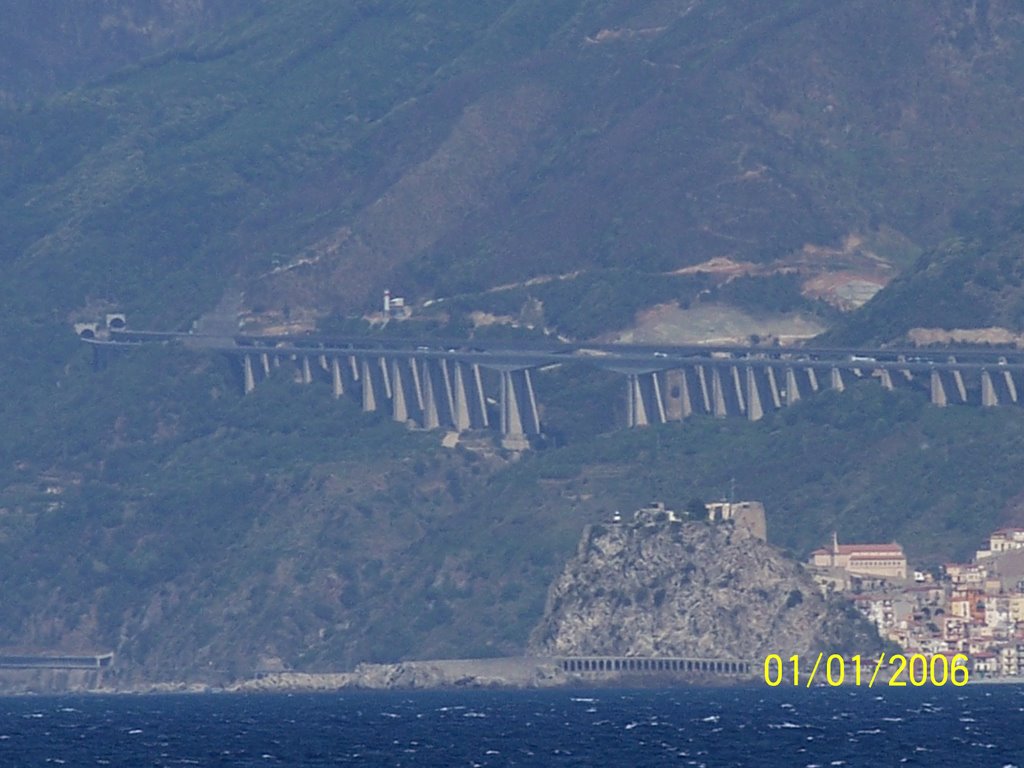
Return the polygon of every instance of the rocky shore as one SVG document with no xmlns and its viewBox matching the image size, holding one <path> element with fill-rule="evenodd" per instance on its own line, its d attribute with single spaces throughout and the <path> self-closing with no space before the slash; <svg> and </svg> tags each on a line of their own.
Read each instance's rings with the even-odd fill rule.
<svg viewBox="0 0 1024 768">
<path fill-rule="evenodd" d="M 228 690 L 242 692 L 271 691 L 327 691 L 347 689 L 379 690 L 394 689 L 487 688 L 518 688 L 551 687 L 565 684 L 569 679 L 552 660 L 526 657 L 487 659 L 407 661 L 389 664 L 361 664 L 353 672 L 330 674 L 283 672 L 269 674 L 231 686 Z"/>
</svg>

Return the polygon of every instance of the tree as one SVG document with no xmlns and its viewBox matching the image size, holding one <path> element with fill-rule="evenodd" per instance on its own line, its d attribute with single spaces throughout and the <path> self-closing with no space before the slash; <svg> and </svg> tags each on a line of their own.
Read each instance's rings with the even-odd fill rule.
<svg viewBox="0 0 1024 768">
<path fill-rule="evenodd" d="M 707 511 L 705 503 L 700 497 L 693 497 L 687 504 L 685 510 L 688 516 L 693 520 L 703 520 L 707 518 Z"/>
</svg>

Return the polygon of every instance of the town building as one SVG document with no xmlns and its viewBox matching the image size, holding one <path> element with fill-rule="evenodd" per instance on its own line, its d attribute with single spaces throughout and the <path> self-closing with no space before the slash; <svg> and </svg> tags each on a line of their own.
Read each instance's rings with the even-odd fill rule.
<svg viewBox="0 0 1024 768">
<path fill-rule="evenodd" d="M 981 588 L 986 579 L 986 569 L 983 565 L 976 563 L 948 563 L 943 566 L 947 577 L 955 589 Z"/>
<path fill-rule="evenodd" d="M 897 544 L 840 545 L 834 535 L 832 546 L 813 551 L 810 561 L 812 574 L 825 591 L 838 590 L 852 592 L 851 599 L 862 615 L 874 624 L 883 638 L 899 645 L 905 654 L 944 655 L 950 662 L 959 655 L 967 658 L 972 680 L 989 676 L 1024 678 L 1024 529 L 1003 528 L 989 535 L 986 548 L 978 551 L 973 563 L 947 563 L 934 580 L 923 571 L 911 581 L 879 574 L 906 573 L 904 553 Z"/>
<path fill-rule="evenodd" d="M 895 543 L 883 544 L 872 543 L 839 545 L 836 534 L 834 534 L 831 548 L 822 548 L 812 552 L 810 564 L 819 568 L 832 568 L 841 569 L 852 575 L 867 576 L 905 580 L 907 576 L 907 561 L 901 545 Z"/>
<path fill-rule="evenodd" d="M 1024 528 L 1008 527 L 994 531 L 990 536 L 987 549 L 977 550 L 976 559 L 981 560 L 1007 551 L 1024 549 Z"/>
<path fill-rule="evenodd" d="M 754 537 L 766 542 L 767 528 L 765 511 L 763 503 L 756 501 L 748 501 L 734 502 L 723 501 L 704 504 L 710 522 L 732 521 L 736 527 L 745 529 Z"/>
</svg>

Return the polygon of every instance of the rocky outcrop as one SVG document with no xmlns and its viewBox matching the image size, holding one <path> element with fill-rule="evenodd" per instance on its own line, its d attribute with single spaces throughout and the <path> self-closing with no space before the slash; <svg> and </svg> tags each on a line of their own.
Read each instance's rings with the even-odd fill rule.
<svg viewBox="0 0 1024 768">
<path fill-rule="evenodd" d="M 576 554 L 550 589 L 544 617 L 531 636 L 531 650 L 538 655 L 610 655 L 758 659 L 769 653 L 868 653 L 882 646 L 877 634 L 849 603 L 838 598 L 826 599 L 800 564 L 783 556 L 777 549 L 729 523 L 676 522 L 597 525 L 585 529 Z"/>
<path fill-rule="evenodd" d="M 283 672 L 271 674 L 235 685 L 230 690 L 244 692 L 297 690 L 306 691 L 326 691 L 342 689 L 427 689 L 450 688 L 516 688 L 557 686 L 566 682 L 566 676 L 552 660 L 524 657 L 487 659 L 405 661 L 391 664 L 360 664 L 352 673 L 314 674 Z"/>
</svg>

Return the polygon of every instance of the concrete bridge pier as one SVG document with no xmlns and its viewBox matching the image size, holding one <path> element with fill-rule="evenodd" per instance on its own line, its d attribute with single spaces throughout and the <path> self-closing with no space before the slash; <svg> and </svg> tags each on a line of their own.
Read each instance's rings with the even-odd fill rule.
<svg viewBox="0 0 1024 768">
<path fill-rule="evenodd" d="M 801 394 L 798 383 L 796 372 L 793 367 L 786 367 L 785 372 L 785 379 L 786 383 L 785 390 L 785 401 L 787 406 L 791 406 L 800 400 Z"/>
<path fill-rule="evenodd" d="M 468 381 L 471 387 L 471 418 L 476 423 L 478 422 L 481 428 L 486 428 L 490 426 L 490 421 L 487 411 L 487 405 L 482 380 L 480 364 L 473 363 L 469 370 L 471 376 Z M 533 391 L 531 382 L 530 391 L 531 400 L 533 397 Z"/>
<path fill-rule="evenodd" d="M 993 407 L 999 405 L 999 400 L 992 377 L 987 369 L 982 369 L 981 374 L 981 403 L 983 407 Z"/>
<path fill-rule="evenodd" d="M 711 388 L 709 384 L 705 366 L 701 365 L 695 365 L 694 370 L 696 375 L 697 391 L 699 398 L 698 406 L 703 414 L 710 414 L 714 412 Z"/>
<path fill-rule="evenodd" d="M 770 397 L 773 408 L 777 410 L 782 407 L 782 399 L 779 387 L 776 378 L 774 366 L 769 366 L 766 370 L 766 378 Z"/>
<path fill-rule="evenodd" d="M 439 366 L 432 366 L 430 360 L 424 359 L 421 366 L 420 379 L 422 383 L 422 424 L 424 428 L 429 430 L 441 428 L 441 421 L 442 407 L 439 402 L 439 398 L 435 391 L 438 387 L 435 381 L 441 378 Z M 438 363 L 443 364 L 443 359 Z"/>
<path fill-rule="evenodd" d="M 408 406 L 406 399 L 406 389 L 401 372 L 397 365 L 397 361 L 393 360 L 392 363 L 394 369 L 392 375 L 393 391 L 393 395 L 391 399 L 392 407 L 392 419 L 397 422 L 402 423 L 406 423 L 410 418 Z"/>
<path fill-rule="evenodd" d="M 954 368 L 949 374 L 960 402 L 967 402 L 967 388 L 964 384 L 964 375 L 959 369 Z M 956 366 L 956 358 L 950 354 L 948 361 L 952 366 Z"/>
<path fill-rule="evenodd" d="M 728 415 L 728 409 L 726 401 L 726 396 L 718 366 L 711 366 L 712 392 L 712 398 L 713 416 L 723 418 Z"/>
<path fill-rule="evenodd" d="M 843 378 L 843 373 L 841 369 L 837 367 L 832 367 L 830 370 L 830 385 L 832 389 L 841 392 L 845 390 L 846 386 L 845 382 Z"/>
<path fill-rule="evenodd" d="M 410 372 L 412 388 L 416 398 L 416 406 L 421 415 L 424 409 L 424 395 L 423 382 L 420 373 L 420 368 L 415 358 L 409 358 L 407 364 Z"/>
<path fill-rule="evenodd" d="M 932 370 L 930 374 L 930 393 L 932 403 L 941 407 L 950 403 L 961 404 L 967 404 L 967 393 L 962 374 L 959 370 L 946 371 Z M 984 380 L 982 384 L 984 389 Z"/>
<path fill-rule="evenodd" d="M 948 400 L 943 381 L 939 371 L 937 370 L 932 370 L 930 376 L 930 399 L 932 404 L 939 407 L 944 407 L 948 405 Z"/>
<path fill-rule="evenodd" d="M 417 392 L 417 384 L 418 378 L 415 371 L 415 363 L 413 359 L 392 358 L 390 378 L 392 390 L 392 419 L 397 422 L 404 423 L 417 420 L 422 421 L 422 410 L 421 405 L 422 395 Z"/>
<path fill-rule="evenodd" d="M 458 432 L 463 432 L 472 428 L 472 422 L 469 404 L 470 402 L 465 373 L 465 365 L 455 362 L 455 368 L 454 385 L 455 409 L 454 413 L 455 427 Z"/>
<path fill-rule="evenodd" d="M 648 426 L 647 409 L 639 379 L 639 374 L 632 373 L 627 375 L 627 428 Z"/>
<path fill-rule="evenodd" d="M 629 427 L 647 426 L 653 423 L 667 423 L 667 414 L 658 373 L 634 373 L 627 373 L 627 423 Z"/>
<path fill-rule="evenodd" d="M 369 358 L 360 358 L 360 374 L 362 409 L 365 412 L 376 412 L 382 404 L 391 399 L 390 384 L 385 378 L 386 366 L 380 364 L 384 358 L 379 358 L 373 361 Z"/>
<path fill-rule="evenodd" d="M 754 368 L 750 366 L 746 367 L 746 386 L 747 390 L 746 405 L 746 411 L 748 420 L 755 421 L 762 419 L 764 415 L 758 383 Z"/>
<path fill-rule="evenodd" d="M 806 374 L 810 388 L 811 393 L 816 393 L 820 390 L 816 370 L 812 367 L 808 367 L 806 370 Z"/>
<path fill-rule="evenodd" d="M 308 355 L 303 355 L 301 359 L 300 371 L 301 375 L 301 383 L 306 384 L 312 383 L 312 372 L 310 364 L 310 360 Z"/>
<path fill-rule="evenodd" d="M 953 369 L 950 373 L 952 378 L 956 393 L 958 395 L 960 403 L 967 403 L 967 393 L 962 373 L 960 369 Z"/>
<path fill-rule="evenodd" d="M 679 369 L 675 369 L 664 372 L 664 379 L 665 406 L 664 410 L 666 421 L 681 421 L 693 414 L 693 405 L 690 395 L 690 389 L 685 370 Z"/>
<path fill-rule="evenodd" d="M 1018 404 L 1018 392 L 1014 377 L 1010 371 L 1006 370 L 985 368 L 981 372 L 980 376 L 981 396 L 981 404 L 985 406 Z"/>
<path fill-rule="evenodd" d="M 732 398 L 736 405 L 736 411 L 738 415 L 743 415 L 747 414 L 748 408 L 745 395 L 745 382 L 740 367 L 736 365 L 731 365 L 729 369 L 731 375 L 732 389 Z"/>
<path fill-rule="evenodd" d="M 250 353 L 243 354 L 243 387 L 245 395 L 251 393 L 255 388 L 255 381 L 252 358 Z"/>
<path fill-rule="evenodd" d="M 262 352 L 260 355 L 260 361 L 264 376 L 265 377 L 269 377 L 271 370 L 271 364 L 270 355 L 266 352 Z"/>
<path fill-rule="evenodd" d="M 1018 391 L 1013 377 L 1010 371 L 1003 371 L 1003 376 L 1009 402 L 1018 403 Z"/>
<path fill-rule="evenodd" d="M 440 378 L 432 378 L 433 388 L 436 397 L 440 393 L 440 400 L 436 401 L 439 407 L 438 419 L 444 424 L 451 426 L 456 426 L 453 376 L 451 370 L 451 366 L 448 360 L 442 359 L 437 361 L 436 369 L 440 374 Z M 430 370 L 428 361 L 425 361 L 424 372 Z M 446 413 L 441 413 L 442 407 Z"/>
<path fill-rule="evenodd" d="M 378 358 L 380 374 L 380 378 L 383 383 L 384 394 L 385 398 L 390 400 L 393 396 L 393 390 L 389 368 L 388 361 L 386 357 L 382 355 Z"/>
<path fill-rule="evenodd" d="M 511 450 L 524 450 L 529 448 L 529 436 L 540 434 L 539 415 L 529 369 L 524 368 L 515 370 L 500 370 L 501 441 L 502 447 Z"/>
<path fill-rule="evenodd" d="M 335 399 L 342 397 L 345 392 L 345 388 L 341 368 L 341 364 L 339 358 L 335 356 L 330 360 L 330 369 L 332 385 L 332 394 Z"/>
<path fill-rule="evenodd" d="M 441 409 L 445 408 L 450 418 L 454 410 L 452 382 L 448 361 L 444 359 L 439 359 L 434 361 L 428 360 L 423 361 L 422 375 L 424 380 L 424 385 L 426 389 L 428 377 L 431 381 L 430 386 L 435 396 L 439 411 L 439 418 L 441 418 Z M 447 422 L 453 424 L 453 419 Z"/>
<path fill-rule="evenodd" d="M 883 389 L 890 391 L 894 390 L 894 385 L 890 370 L 887 368 L 881 368 L 876 371 L 880 382 Z"/>
<path fill-rule="evenodd" d="M 461 432 L 476 428 L 486 428 L 489 424 L 479 366 L 475 364 L 469 364 L 455 361 L 454 366 L 453 396 L 454 404 L 454 425 L 457 431 Z"/>
<path fill-rule="evenodd" d="M 361 390 L 362 410 L 365 412 L 373 412 L 377 410 L 376 394 L 370 367 L 368 360 L 364 359 L 361 362 Z"/>
<path fill-rule="evenodd" d="M 653 416 L 657 422 L 662 424 L 668 422 L 665 404 L 664 389 L 662 385 L 662 376 L 657 372 L 652 372 L 649 376 L 649 380 L 652 393 L 651 401 L 654 406 Z"/>
</svg>

